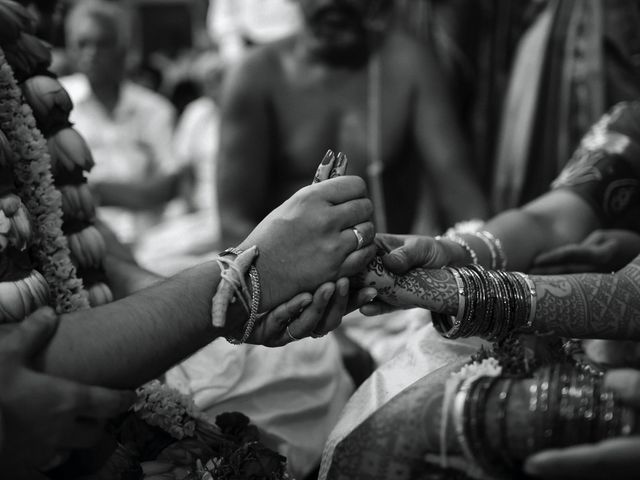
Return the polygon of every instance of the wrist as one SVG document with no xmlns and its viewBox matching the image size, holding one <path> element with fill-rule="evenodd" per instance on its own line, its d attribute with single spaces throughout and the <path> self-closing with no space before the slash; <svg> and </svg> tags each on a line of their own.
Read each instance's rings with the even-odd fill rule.
<svg viewBox="0 0 640 480">
<path fill-rule="evenodd" d="M 257 247 L 254 246 L 245 251 L 238 248 L 228 248 L 220 254 L 217 260 L 220 270 L 221 279 L 212 302 L 212 322 L 214 327 L 223 327 L 227 326 L 226 317 L 231 316 L 232 319 L 242 319 L 242 327 L 239 328 L 240 322 L 235 322 L 236 327 L 231 327 L 226 337 L 229 342 L 235 344 L 241 344 L 247 342 L 259 318 L 259 310 L 261 302 L 261 291 L 260 278 L 255 263 L 259 255 Z M 234 306 L 242 307 L 243 312 L 234 312 L 230 315 L 228 309 Z"/>
</svg>

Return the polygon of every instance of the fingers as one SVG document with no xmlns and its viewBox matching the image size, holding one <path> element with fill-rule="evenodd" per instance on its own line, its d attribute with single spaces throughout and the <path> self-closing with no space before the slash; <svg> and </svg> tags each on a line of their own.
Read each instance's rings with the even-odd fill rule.
<svg viewBox="0 0 640 480">
<path fill-rule="evenodd" d="M 311 304 L 296 318 L 291 322 L 280 336 L 281 345 L 310 336 L 323 316 L 328 305 L 335 291 L 336 287 L 334 283 L 325 283 L 318 288 L 314 294 Z"/>
<path fill-rule="evenodd" d="M 292 318 L 296 318 L 312 302 L 313 296 L 309 293 L 305 292 L 297 295 L 292 299 L 280 305 L 271 311 L 264 320 L 265 328 L 264 334 L 267 339 L 274 338 L 280 338 L 282 333 L 290 322 Z"/>
<path fill-rule="evenodd" d="M 326 180 L 330 178 L 333 178 L 345 175 L 348 161 L 345 154 L 339 151 L 337 158 L 335 156 L 332 150 L 330 148 L 326 153 L 314 176 L 313 184 L 318 183 Z"/>
<path fill-rule="evenodd" d="M 337 158 L 331 171 L 329 177 L 332 178 L 345 175 L 347 167 L 348 162 L 346 154 L 339 152 Z"/>
<path fill-rule="evenodd" d="M 351 245 L 351 248 L 347 251 L 352 251 L 365 246 L 372 244 L 375 236 L 375 228 L 372 222 L 364 222 L 342 231 L 341 236 L 345 238 L 344 245 Z M 362 244 L 359 243 L 358 234 L 362 239 Z M 353 231 L 357 229 L 357 233 Z"/>
<path fill-rule="evenodd" d="M 333 204 L 341 204 L 350 200 L 364 198 L 368 195 L 365 182 L 362 178 L 355 176 L 340 176 L 323 181 L 306 188 L 314 188 L 324 199 Z M 353 224 L 358 223 L 363 220 L 359 220 L 352 223 Z"/>
<path fill-rule="evenodd" d="M 320 337 L 325 335 L 339 326 L 343 318 L 346 313 L 349 300 L 349 287 L 350 283 L 348 278 L 341 278 L 336 282 L 335 291 L 324 312 L 321 320 L 317 324 L 311 334 L 312 337 Z"/>
<path fill-rule="evenodd" d="M 349 301 L 347 305 L 346 313 L 353 311 L 360 308 L 368 303 L 373 302 L 377 295 L 377 289 L 370 287 L 365 287 L 357 290 L 354 294 L 353 290 L 349 296 Z"/>
<path fill-rule="evenodd" d="M 636 408 L 640 408 L 640 371 L 631 369 L 616 369 L 610 371 L 605 375 L 604 382 L 604 386 L 614 391 L 620 400 L 630 406 Z"/>
<path fill-rule="evenodd" d="M 399 309 L 381 301 L 374 300 L 369 303 L 364 304 L 360 307 L 360 311 L 363 315 L 368 316 L 375 316 L 394 311 Z"/>
<path fill-rule="evenodd" d="M 351 277 L 363 271 L 374 258 L 376 254 L 376 247 L 374 244 L 370 244 L 359 250 L 356 250 L 350 253 L 345 259 L 340 269 L 338 277 Z"/>
<path fill-rule="evenodd" d="M 332 150 L 330 148 L 325 154 L 321 163 L 318 167 L 314 176 L 313 182 L 314 184 L 329 179 L 335 160 L 335 156 Z"/>
<path fill-rule="evenodd" d="M 382 257 L 384 266 L 390 271 L 394 273 L 404 273 L 411 269 L 423 266 L 437 268 L 449 264 L 451 256 L 446 250 L 445 244 L 430 237 L 418 237 L 416 236 L 407 238 L 404 244 L 388 253 Z"/>
<path fill-rule="evenodd" d="M 404 245 L 409 236 L 405 235 L 397 235 L 385 233 L 376 233 L 375 241 L 379 248 L 381 250 L 388 253 Z"/>
<path fill-rule="evenodd" d="M 356 199 L 333 207 L 332 212 L 336 219 L 336 223 L 340 229 L 347 229 L 364 222 L 370 223 L 373 212 L 373 205 L 370 199 L 361 198 L 363 199 Z M 374 241 L 372 237 L 370 241 Z"/>
<path fill-rule="evenodd" d="M 67 382 L 64 384 L 60 383 L 60 387 L 69 389 L 75 396 L 77 404 L 77 412 L 78 416 L 86 419 L 105 419 L 112 418 L 126 411 L 136 399 L 135 393 L 131 391 L 125 391 L 113 390 L 97 386 L 88 386 Z"/>
<path fill-rule="evenodd" d="M 48 342 L 56 330 L 58 325 L 58 318 L 52 308 L 45 307 L 37 310 L 27 317 L 13 333 L 15 336 L 15 348 L 22 353 L 23 358 L 30 358 L 37 354 Z"/>
<path fill-rule="evenodd" d="M 582 445 L 565 449 L 551 450 L 545 451 L 528 458 L 525 464 L 525 472 L 531 475 L 542 478 L 575 479 L 613 479 L 620 480 L 637 478 L 637 473 L 640 468 L 640 437 L 627 437 L 625 438 L 617 438 L 590 445 Z"/>
</svg>

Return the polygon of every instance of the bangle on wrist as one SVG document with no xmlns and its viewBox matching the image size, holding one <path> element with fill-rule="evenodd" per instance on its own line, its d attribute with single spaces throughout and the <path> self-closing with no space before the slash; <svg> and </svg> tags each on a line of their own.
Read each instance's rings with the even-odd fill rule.
<svg viewBox="0 0 640 480">
<path fill-rule="evenodd" d="M 228 304 L 232 303 L 238 299 L 248 314 L 248 318 L 244 325 L 242 336 L 238 338 L 231 336 L 226 337 L 230 343 L 238 345 L 246 342 L 252 333 L 256 323 L 260 316 L 258 312 L 260 307 L 261 295 L 260 277 L 254 263 L 258 255 L 258 250 L 255 246 L 245 251 L 235 248 L 229 248 L 222 252 L 217 259 L 221 272 L 221 280 L 212 303 L 212 322 L 215 327 L 222 327 L 225 323 L 225 317 Z M 224 258 L 229 255 L 236 255 L 235 261 Z M 244 277 L 248 274 L 249 282 Z"/>
<path fill-rule="evenodd" d="M 465 240 L 456 233 L 449 233 L 444 237 L 439 236 L 435 237 L 436 240 L 440 240 L 444 238 L 448 239 L 462 247 L 464 251 L 468 254 L 471 260 L 471 264 L 478 265 L 478 258 L 477 254 Z"/>
</svg>

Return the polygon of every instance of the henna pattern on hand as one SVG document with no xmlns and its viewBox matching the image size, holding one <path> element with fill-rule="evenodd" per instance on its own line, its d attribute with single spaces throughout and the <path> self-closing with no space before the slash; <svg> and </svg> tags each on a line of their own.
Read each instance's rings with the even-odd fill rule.
<svg viewBox="0 0 640 480">
<path fill-rule="evenodd" d="M 446 270 L 417 268 L 401 275 L 389 272 L 384 266 L 380 257 L 376 257 L 368 266 L 366 270 L 357 280 L 364 286 L 368 286 L 378 289 L 378 298 L 392 305 L 404 308 L 420 307 L 441 313 L 453 314 L 457 311 L 458 301 L 457 285 L 452 274 Z"/>
<path fill-rule="evenodd" d="M 617 274 L 585 274 L 558 276 L 536 276 L 530 277 L 536 282 L 538 297 L 534 324 L 539 329 L 552 331 L 559 335 L 582 338 L 595 338 L 629 340 L 640 340 L 640 256 Z"/>
</svg>

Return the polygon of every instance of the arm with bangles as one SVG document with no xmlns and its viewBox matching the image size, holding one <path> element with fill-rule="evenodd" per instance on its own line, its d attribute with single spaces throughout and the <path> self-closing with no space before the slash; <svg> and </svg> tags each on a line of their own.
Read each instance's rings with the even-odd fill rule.
<svg viewBox="0 0 640 480">
<path fill-rule="evenodd" d="M 637 220 L 640 203 L 640 132 L 637 128 L 637 119 L 640 115 L 640 102 L 629 102 L 617 105 L 595 125 L 585 137 L 565 168 L 554 182 L 550 191 L 525 205 L 499 214 L 480 227 L 480 231 L 470 232 L 455 228 L 442 238 L 381 236 L 379 240 L 389 253 L 382 258 L 385 266 L 395 273 L 402 273 L 414 267 L 425 266 L 436 268 L 448 265 L 461 265 L 474 262 L 489 268 L 503 268 L 514 271 L 527 271 L 541 262 L 546 267 L 557 263 L 556 271 L 562 271 L 563 263 L 570 267 L 571 258 L 579 258 L 585 272 L 595 254 L 607 253 L 619 269 L 638 255 L 637 236 L 615 234 L 608 237 L 609 244 L 603 248 L 604 239 L 589 241 L 589 235 L 599 229 L 638 230 Z M 579 251 L 577 255 L 567 255 L 567 251 L 548 257 L 549 253 L 574 244 Z M 580 255 L 588 261 L 581 260 Z"/>
<path fill-rule="evenodd" d="M 540 276 L 528 276 L 535 289 L 535 301 L 529 300 L 528 306 L 534 310 L 531 327 L 517 326 L 522 333 L 552 333 L 557 336 L 573 338 L 595 338 L 625 340 L 640 340 L 640 256 L 634 261 L 615 274 L 583 274 Z M 428 269 L 418 268 L 399 275 L 388 273 L 378 257 L 358 280 L 361 284 L 378 289 L 378 299 L 397 308 L 423 307 L 433 312 L 457 316 L 461 296 L 456 278 L 450 269 Z M 470 292 L 463 292 L 467 297 Z"/>
</svg>

